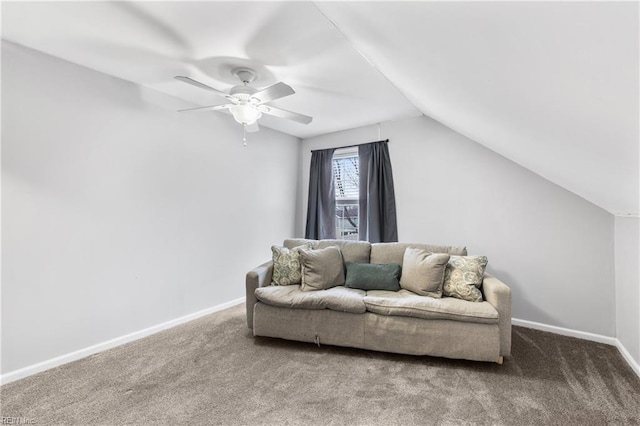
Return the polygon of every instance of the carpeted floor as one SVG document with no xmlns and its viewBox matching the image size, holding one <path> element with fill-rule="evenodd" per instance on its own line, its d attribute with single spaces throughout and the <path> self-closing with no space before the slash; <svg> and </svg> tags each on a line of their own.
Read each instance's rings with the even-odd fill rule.
<svg viewBox="0 0 640 426">
<path fill-rule="evenodd" d="M 155 335 L 4 386 L 0 390 L 2 416 L 27 418 L 39 425 L 125 425 L 176 425 L 180 424 L 219 425 L 273 424 L 278 425 L 414 425 L 442 424 L 571 425 L 640 424 L 640 380 L 614 347 L 518 327 L 513 329 L 513 353 L 502 366 L 496 364 L 390 354 L 253 337 L 245 325 L 244 306 L 238 306 Z"/>
</svg>

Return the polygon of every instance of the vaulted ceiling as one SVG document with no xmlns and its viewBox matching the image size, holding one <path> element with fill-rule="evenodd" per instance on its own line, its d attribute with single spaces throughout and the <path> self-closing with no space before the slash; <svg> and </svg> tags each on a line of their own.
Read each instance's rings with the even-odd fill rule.
<svg viewBox="0 0 640 426">
<path fill-rule="evenodd" d="M 639 214 L 639 104 L 638 2 L 321 2 L 315 3 L 231 2 L 79 2 L 3 3 L 2 8 L 2 38 L 177 97 L 176 106 L 220 104 L 217 96 L 172 79 L 176 75 L 187 75 L 223 91 L 238 83 L 230 71 L 236 66 L 248 66 L 258 71 L 255 87 L 265 87 L 281 80 L 292 86 L 298 93 L 274 102 L 275 106 L 313 116 L 315 120 L 307 126 L 270 117 L 261 118 L 261 124 L 302 138 L 385 121 L 425 114 L 612 213 Z"/>
</svg>

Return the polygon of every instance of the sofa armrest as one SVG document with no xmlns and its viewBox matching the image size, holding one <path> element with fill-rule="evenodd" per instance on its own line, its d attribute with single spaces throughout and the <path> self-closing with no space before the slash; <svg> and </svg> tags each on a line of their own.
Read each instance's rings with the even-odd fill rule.
<svg viewBox="0 0 640 426">
<path fill-rule="evenodd" d="M 498 312 L 499 316 L 500 342 L 500 355 L 507 356 L 511 354 L 511 312 L 512 304 L 511 289 L 505 284 L 491 275 L 485 274 L 482 286 L 485 298 Z"/>
<path fill-rule="evenodd" d="M 264 287 L 271 284 L 273 268 L 273 262 L 269 261 L 249 271 L 246 275 L 246 305 L 247 325 L 251 330 L 253 327 L 253 312 L 254 306 L 257 301 L 255 294 L 255 290 L 260 287 Z"/>
</svg>

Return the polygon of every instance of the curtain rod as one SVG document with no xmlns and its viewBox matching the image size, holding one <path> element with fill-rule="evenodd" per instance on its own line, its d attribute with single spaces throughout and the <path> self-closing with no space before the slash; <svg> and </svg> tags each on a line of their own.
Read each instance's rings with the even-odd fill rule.
<svg viewBox="0 0 640 426">
<path fill-rule="evenodd" d="M 385 139 L 387 140 L 382 140 L 364 143 L 350 145 L 332 148 L 327 148 L 330 149 L 336 149 L 336 150 L 340 149 L 356 147 L 363 145 L 381 142 L 389 143 L 389 139 Z M 318 151 L 322 151 L 322 149 L 317 149 L 319 150 L 311 150 L 312 153 Z"/>
</svg>

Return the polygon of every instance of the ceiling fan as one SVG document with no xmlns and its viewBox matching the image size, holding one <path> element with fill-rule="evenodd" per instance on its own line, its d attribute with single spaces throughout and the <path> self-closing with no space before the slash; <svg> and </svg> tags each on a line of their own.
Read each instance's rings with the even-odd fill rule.
<svg viewBox="0 0 640 426">
<path fill-rule="evenodd" d="M 257 121 L 264 114 L 295 121 L 304 124 L 308 124 L 312 121 L 312 117 L 278 108 L 267 104 L 272 101 L 294 94 L 295 92 L 291 87 L 284 83 L 280 82 L 261 90 L 248 85 L 256 79 L 256 72 L 248 68 L 237 68 L 232 70 L 232 74 L 239 78 L 242 84 L 232 87 L 228 94 L 219 90 L 185 76 L 175 76 L 176 79 L 189 84 L 215 93 L 227 99 L 231 103 L 178 110 L 178 112 L 222 110 L 228 109 L 236 121 L 244 126 L 245 130 L 249 132 L 255 132 L 259 130 Z"/>
</svg>

